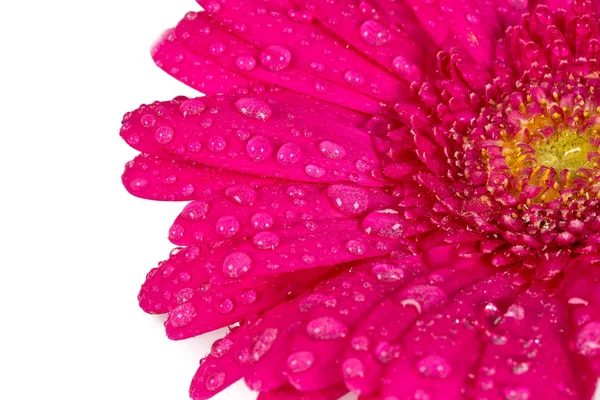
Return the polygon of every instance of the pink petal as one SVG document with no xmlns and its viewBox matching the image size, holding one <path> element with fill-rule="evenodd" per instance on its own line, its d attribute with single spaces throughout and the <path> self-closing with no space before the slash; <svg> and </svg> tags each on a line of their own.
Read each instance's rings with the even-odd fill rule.
<svg viewBox="0 0 600 400">
<path fill-rule="evenodd" d="M 265 185 L 272 184 L 272 180 L 215 168 L 203 165 L 171 160 L 147 154 L 141 154 L 131 161 L 127 163 L 122 178 L 123 185 L 133 196 L 154 200 L 178 201 L 206 199 L 206 193 L 217 192 L 234 185 Z M 189 210 L 185 215 L 191 220 L 203 218 L 202 215 L 191 216 Z"/>
<path fill-rule="evenodd" d="M 181 99 L 144 106 L 126 116 L 121 131 L 122 136 L 135 148 L 146 153 L 210 165 L 245 173 L 303 181 L 329 182 L 352 181 L 365 185 L 381 185 L 372 175 L 378 168 L 378 157 L 367 134 L 340 121 L 347 120 L 347 111 L 340 111 L 339 120 L 323 115 L 315 119 L 317 103 L 307 99 L 306 103 L 296 96 L 289 99 L 292 103 L 284 103 L 278 99 L 286 97 L 285 93 L 270 92 L 266 94 L 229 97 L 217 96 L 193 100 L 204 105 L 203 110 L 192 115 L 181 110 L 187 100 Z M 278 153 L 287 151 L 285 146 L 292 146 L 301 153 L 295 162 L 288 162 L 277 157 Z"/>
<path fill-rule="evenodd" d="M 383 397 L 392 396 L 399 398 L 406 398 L 419 395 L 434 398 L 459 398 L 463 395 L 468 374 L 476 368 L 482 346 L 484 328 L 496 318 L 496 309 L 516 295 L 517 289 L 513 286 L 514 274 L 500 273 L 465 289 L 449 299 L 447 306 L 424 314 L 402 339 L 404 350 L 399 359 L 391 362 L 383 380 L 382 393 Z"/>
<path fill-rule="evenodd" d="M 298 391 L 291 386 L 286 386 L 270 392 L 261 392 L 259 395 L 257 400 L 337 400 L 347 392 L 347 390 L 342 383 L 334 386 L 317 391 L 311 392 Z"/>
<path fill-rule="evenodd" d="M 228 240 L 249 238 L 258 249 L 272 247 L 267 243 L 269 238 L 275 240 L 273 246 L 279 246 L 278 232 L 293 225 L 304 224 L 311 224 L 316 221 L 359 217 L 373 210 L 392 206 L 392 197 L 377 188 L 366 188 L 350 184 L 319 185 L 302 183 L 287 183 L 267 182 L 259 187 L 255 182 L 234 181 L 230 186 L 228 181 L 222 183 L 223 189 L 219 191 L 211 190 L 219 178 L 212 181 L 206 181 L 208 188 L 204 188 L 204 181 L 197 181 L 196 192 L 207 193 L 202 199 L 189 204 L 177 218 L 172 228 L 178 230 L 182 233 L 170 238 L 178 245 L 187 245 L 203 243 L 213 248 Z"/>
<path fill-rule="evenodd" d="M 401 337 L 406 333 L 423 314 L 433 312 L 446 303 L 448 297 L 453 295 L 458 291 L 493 273 L 489 265 L 479 261 L 470 268 L 463 268 L 456 270 L 443 268 L 447 263 L 439 263 L 433 267 L 434 271 L 427 275 L 411 283 L 409 287 L 386 299 L 376 306 L 353 333 L 351 341 L 351 346 L 346 353 L 345 360 L 355 360 L 363 366 L 364 372 L 361 376 L 350 376 L 346 378 L 346 383 L 349 389 L 365 394 L 375 393 L 379 390 L 386 365 L 395 359 L 394 351 L 399 353 L 402 348 L 400 341 Z"/>
<path fill-rule="evenodd" d="M 307 23 L 309 16 L 304 10 L 287 7 L 282 7 L 272 2 L 254 0 L 250 1 L 234 1 L 221 5 L 219 12 L 211 14 L 211 17 L 228 24 L 232 36 L 236 36 L 254 45 L 258 52 L 254 55 L 256 67 L 249 71 L 251 75 L 262 66 L 268 70 L 280 65 L 268 61 L 261 57 L 261 52 L 269 51 L 270 46 L 277 46 L 290 52 L 291 58 L 289 65 L 281 64 L 282 69 L 274 71 L 281 76 L 289 76 L 291 71 L 304 71 L 307 77 L 311 77 L 309 84 L 320 78 L 347 88 L 387 102 L 397 100 L 398 96 L 409 95 L 409 88 L 388 72 L 374 65 L 360 55 L 345 46 L 345 42 L 341 41 L 322 26 L 316 23 Z M 308 86 L 306 93 L 322 98 L 323 94 Z M 223 57 L 219 57 L 216 62 L 221 62 Z M 233 56 L 239 56 L 232 50 Z M 341 99 L 346 102 L 351 99 Z M 199 1 L 205 5 L 206 1 Z M 303 19 L 300 15 L 307 17 Z"/>
<path fill-rule="evenodd" d="M 379 3 L 384 9 L 369 6 L 364 2 L 355 1 L 335 2 L 330 2 L 322 0 L 307 2 L 297 0 L 292 3 L 303 6 L 324 25 L 341 37 L 371 60 L 388 69 L 407 82 L 421 81 L 424 70 L 424 62 L 421 48 L 431 48 L 431 43 L 414 21 L 414 17 L 408 8 L 400 4 L 390 5 L 388 1 Z M 410 35 L 415 35 L 414 39 Z"/>
<path fill-rule="evenodd" d="M 214 63 L 210 60 L 202 57 L 184 47 L 177 40 L 174 29 L 166 31 L 153 47 L 152 52 L 152 56 L 158 66 L 177 79 L 193 88 L 198 90 L 203 93 L 212 94 L 232 92 L 236 92 L 239 88 L 248 87 L 254 82 L 250 79 L 239 74 L 235 71 L 224 68 Z"/>
<path fill-rule="evenodd" d="M 592 397 L 595 384 L 595 377 L 589 374 L 580 362 L 576 364 L 568 346 L 572 333 L 566 308 L 557 298 L 547 297 L 551 294 L 544 289 L 531 288 L 524 293 L 513 303 L 509 304 L 503 316 L 495 322 L 478 369 L 475 387 L 475 396 L 486 397 L 490 399 L 523 398 L 538 399 L 549 399 L 563 396 L 586 399 Z"/>
</svg>

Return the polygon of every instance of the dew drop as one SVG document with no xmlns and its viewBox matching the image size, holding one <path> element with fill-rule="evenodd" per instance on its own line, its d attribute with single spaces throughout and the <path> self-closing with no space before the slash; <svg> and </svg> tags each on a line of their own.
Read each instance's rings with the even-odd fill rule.
<svg viewBox="0 0 600 400">
<path fill-rule="evenodd" d="M 291 55 L 290 51 L 286 48 L 282 46 L 276 45 L 271 45 L 266 48 L 261 54 L 261 63 L 268 69 L 272 71 L 279 71 L 285 68 L 290 64 L 291 60 Z"/>
<path fill-rule="evenodd" d="M 370 20 L 365 22 L 360 26 L 359 31 L 360 36 L 364 42 L 370 45 L 375 46 L 381 46 L 385 44 L 390 38 L 390 34 L 388 30 L 384 25 L 377 21 L 373 20 Z"/>
<path fill-rule="evenodd" d="M 311 320 L 307 325 L 307 333 L 309 337 L 318 340 L 329 340 L 342 338 L 346 336 L 348 332 L 348 328 L 338 320 L 331 317 L 322 317 Z"/>
<path fill-rule="evenodd" d="M 218 308 L 219 312 L 223 314 L 227 314 L 231 312 L 234 308 L 234 304 L 231 299 L 226 298 L 219 304 Z"/>
<path fill-rule="evenodd" d="M 296 22 L 301 23 L 307 24 L 312 22 L 313 18 L 311 14 L 306 11 L 302 10 L 294 9 L 289 9 L 287 14 L 290 19 Z"/>
<path fill-rule="evenodd" d="M 255 361 L 259 361 L 271 348 L 278 335 L 278 330 L 274 328 L 267 328 L 257 339 L 253 346 L 252 351 L 252 357 Z"/>
<path fill-rule="evenodd" d="M 226 147 L 227 141 L 226 143 L 226 139 L 222 136 L 218 135 L 213 135 L 208 139 L 208 143 L 207 145 L 208 149 L 212 152 L 219 152 L 223 151 Z"/>
<path fill-rule="evenodd" d="M 356 351 L 367 351 L 369 347 L 369 338 L 365 336 L 357 336 L 351 340 L 351 344 L 352 348 Z"/>
<path fill-rule="evenodd" d="M 321 167 L 311 164 L 310 164 L 305 167 L 305 171 L 308 176 L 312 178 L 320 178 L 324 176 L 325 174 L 325 169 Z"/>
<path fill-rule="evenodd" d="M 315 358 L 313 353 L 306 351 L 300 351 L 291 354 L 287 360 L 287 365 L 289 370 L 293 373 L 297 373 L 305 371 L 311 368 L 315 362 Z"/>
<path fill-rule="evenodd" d="M 250 56 L 241 56 L 236 59 L 236 64 L 237 68 L 243 71 L 250 71 L 254 69 L 257 63 L 256 59 L 254 57 Z"/>
<path fill-rule="evenodd" d="M 525 10 L 528 6 L 528 0 L 507 0 L 510 7 L 511 7 L 516 10 Z"/>
<path fill-rule="evenodd" d="M 263 161 L 270 158 L 273 150 L 271 145 L 269 141 L 265 137 L 257 135 L 253 137 L 248 141 L 246 149 L 248 156 L 253 160 L 258 162 Z"/>
<path fill-rule="evenodd" d="M 205 104 L 201 100 L 195 99 L 191 99 L 183 102 L 180 106 L 180 111 L 184 117 L 197 115 L 201 113 L 205 108 Z"/>
<path fill-rule="evenodd" d="M 146 114 L 141 117 L 140 121 L 143 127 L 146 128 L 153 127 L 156 122 L 156 117 L 150 114 Z"/>
<path fill-rule="evenodd" d="M 325 71 L 326 69 L 325 65 L 321 63 L 316 62 L 312 62 L 310 65 L 310 68 L 314 71 L 318 73 L 321 73 Z"/>
<path fill-rule="evenodd" d="M 130 189 L 133 191 L 138 191 L 142 190 L 148 186 L 148 180 L 144 178 L 134 178 L 129 184 Z"/>
<path fill-rule="evenodd" d="M 347 251 L 354 255 L 360 255 L 364 254 L 366 250 L 366 246 L 365 245 L 362 241 L 358 240 L 350 240 L 346 243 L 345 247 Z"/>
<path fill-rule="evenodd" d="M 323 141 L 318 146 L 321 153 L 324 157 L 337 160 L 342 159 L 345 155 L 345 151 L 344 147 L 336 143 L 329 141 Z"/>
<path fill-rule="evenodd" d="M 267 121 L 272 115 L 272 111 L 268 104 L 264 101 L 260 99 L 256 98 L 241 98 L 236 101 L 235 106 L 236 110 L 245 116 L 253 118 L 264 121 Z"/>
<path fill-rule="evenodd" d="M 375 349 L 374 352 L 378 360 L 384 364 L 387 364 L 400 356 L 401 348 L 400 344 L 391 344 L 385 341 L 378 344 Z"/>
<path fill-rule="evenodd" d="M 452 370 L 451 366 L 444 358 L 437 356 L 433 355 L 429 355 L 422 358 L 418 361 L 416 367 L 418 372 L 422 375 L 429 378 L 441 379 L 445 378 L 450 374 Z"/>
<path fill-rule="evenodd" d="M 208 391 L 215 391 L 223 386 L 226 376 L 227 375 L 223 372 L 216 372 L 207 377 L 205 385 Z"/>
<path fill-rule="evenodd" d="M 590 322 L 585 325 L 576 333 L 575 346 L 578 353 L 588 358 L 596 357 L 600 352 L 600 322 L 595 322 Z"/>
<path fill-rule="evenodd" d="M 246 291 L 245 289 L 241 295 L 241 303 L 246 306 L 251 305 L 255 303 L 258 297 L 256 291 L 255 291 L 251 289 L 247 289 Z"/>
<path fill-rule="evenodd" d="M 263 250 L 271 249 L 275 249 L 279 244 L 279 237 L 275 234 L 271 232 L 260 232 L 253 237 L 253 243 L 256 248 Z"/>
<path fill-rule="evenodd" d="M 187 184 L 183 186 L 181 190 L 182 195 L 186 196 L 190 196 L 195 193 L 195 188 L 193 184 Z"/>
<path fill-rule="evenodd" d="M 208 203 L 200 200 L 195 200 L 197 201 L 193 201 L 186 205 L 181 213 L 181 217 L 187 220 L 194 222 L 204 219 L 208 213 L 209 207 Z"/>
<path fill-rule="evenodd" d="M 398 295 L 396 302 L 397 302 L 405 307 L 410 306 L 415 307 L 418 313 L 426 312 L 433 308 L 433 307 L 446 301 L 447 297 L 445 292 L 440 287 L 429 285 L 414 285 L 416 286 L 409 287 L 401 291 Z"/>
<path fill-rule="evenodd" d="M 167 144 L 173 140 L 175 134 L 174 129 L 168 126 L 162 126 L 157 129 L 155 134 L 157 142 L 163 145 Z"/>
<path fill-rule="evenodd" d="M 264 213 L 255 213 L 251 218 L 251 224 L 254 229 L 259 230 L 261 231 L 270 229 L 273 225 L 274 222 L 272 217 L 268 214 Z"/>
<path fill-rule="evenodd" d="M 221 9 L 221 6 L 219 2 L 215 1 L 209 1 L 206 6 L 206 10 L 209 14 L 213 15 L 219 13 Z"/>
<path fill-rule="evenodd" d="M 214 342 L 211 348 L 211 356 L 216 357 L 214 358 L 219 358 L 228 353 L 233 346 L 234 345 L 233 341 L 232 341 L 227 338 L 223 338 Z"/>
<path fill-rule="evenodd" d="M 529 400 L 531 397 L 531 391 L 526 387 L 520 386 L 522 387 L 509 387 L 504 389 L 503 392 L 504 398 L 507 400 Z"/>
<path fill-rule="evenodd" d="M 225 52 L 227 47 L 225 43 L 219 42 L 215 43 L 214 43 L 209 46 L 209 54 L 215 57 L 217 57 L 222 56 Z"/>
<path fill-rule="evenodd" d="M 404 272 L 402 268 L 398 266 L 393 264 L 383 263 L 377 263 L 372 266 L 371 270 L 371 274 L 379 280 L 383 282 L 397 282 L 404 278 Z"/>
<path fill-rule="evenodd" d="M 173 224 L 169 230 L 169 240 L 174 243 L 177 242 L 183 238 L 185 231 L 183 226 L 177 223 Z"/>
<path fill-rule="evenodd" d="M 333 206 L 340 211 L 352 215 L 359 215 L 365 212 L 369 205 L 369 195 L 367 190 L 363 188 L 345 184 L 336 184 L 328 187 L 326 191 L 327 196 Z"/>
<path fill-rule="evenodd" d="M 169 321 L 172 326 L 176 328 L 182 327 L 187 325 L 191 323 L 197 315 L 197 312 L 194 305 L 191 303 L 185 303 L 178 306 L 169 313 Z"/>
<path fill-rule="evenodd" d="M 354 358 L 350 358 L 345 360 L 342 366 L 342 370 L 343 372 L 344 378 L 348 380 L 352 379 L 363 378 L 364 376 L 364 368 L 362 362 L 358 359 Z"/>
<path fill-rule="evenodd" d="M 322 93 L 326 92 L 328 89 L 328 84 L 326 80 L 321 78 L 317 78 L 319 79 L 316 79 L 314 87 L 317 92 Z"/>
<path fill-rule="evenodd" d="M 366 216 L 362 223 L 363 230 L 369 234 L 391 239 L 397 239 L 402 237 L 403 233 L 402 224 L 403 220 L 396 210 L 386 209 L 372 212 Z"/>
<path fill-rule="evenodd" d="M 235 252 L 228 255 L 225 259 L 223 263 L 223 272 L 225 276 L 232 278 L 237 278 L 247 273 L 250 269 L 252 265 L 252 260 L 247 254 L 239 252 Z"/>
<path fill-rule="evenodd" d="M 360 72 L 352 70 L 348 70 L 345 74 L 344 77 L 345 81 L 350 85 L 354 87 L 362 86 L 365 82 L 365 75 Z"/>
<path fill-rule="evenodd" d="M 253 204 L 257 201 L 258 195 L 255 189 L 246 184 L 238 184 L 230 187 L 225 191 L 225 194 L 228 199 L 235 204 L 238 204 L 244 206 L 249 206 Z"/>
<path fill-rule="evenodd" d="M 176 294 L 176 300 L 178 304 L 182 304 L 187 302 L 191 300 L 193 298 L 194 294 L 194 290 L 190 288 L 185 288 L 181 290 Z"/>
<path fill-rule="evenodd" d="M 282 166 L 287 166 L 295 163 L 300 159 L 301 153 L 300 147 L 293 143 L 289 142 L 282 145 L 279 149 L 277 153 L 276 159 L 278 164 Z"/>
<path fill-rule="evenodd" d="M 230 238 L 237 234 L 240 228 L 240 224 L 236 217 L 232 216 L 224 216 L 219 218 L 215 225 L 216 232 L 220 237 L 225 238 Z"/>
</svg>

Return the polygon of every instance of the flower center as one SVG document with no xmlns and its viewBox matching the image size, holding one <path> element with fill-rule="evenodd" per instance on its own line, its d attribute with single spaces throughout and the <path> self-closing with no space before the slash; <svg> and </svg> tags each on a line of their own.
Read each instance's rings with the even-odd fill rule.
<svg viewBox="0 0 600 400">
<path fill-rule="evenodd" d="M 534 146 L 536 159 L 539 165 L 551 168 L 558 172 L 565 170 L 571 172 L 575 172 L 582 168 L 588 168 L 592 167 L 593 161 L 588 159 L 597 151 L 590 143 L 590 139 L 570 130 L 567 130 L 554 135 L 548 140 L 544 140 Z"/>
</svg>

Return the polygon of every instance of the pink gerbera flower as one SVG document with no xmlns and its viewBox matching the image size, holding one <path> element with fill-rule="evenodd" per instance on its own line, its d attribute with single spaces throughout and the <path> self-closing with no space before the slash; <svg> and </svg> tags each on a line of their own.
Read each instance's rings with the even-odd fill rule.
<svg viewBox="0 0 600 400">
<path fill-rule="evenodd" d="M 335 399 L 351 390 L 364 399 L 400 400 L 467 399 L 591 399 L 600 367 L 600 93 L 598 4 L 584 1 L 471 0 L 341 0 L 220 0 L 200 3 L 207 12 L 191 12 L 162 38 L 152 52 L 157 64 L 173 76 L 210 96 L 151 103 L 125 115 L 120 135 L 141 154 L 127 165 L 122 182 L 133 195 L 154 200 L 189 201 L 170 229 L 169 238 L 178 247 L 148 275 L 138 299 L 148 313 L 169 313 L 165 326 L 170 339 L 184 339 L 228 325 L 232 332 L 215 343 L 192 380 L 191 398 L 206 400 L 242 377 L 261 399 Z"/>
</svg>

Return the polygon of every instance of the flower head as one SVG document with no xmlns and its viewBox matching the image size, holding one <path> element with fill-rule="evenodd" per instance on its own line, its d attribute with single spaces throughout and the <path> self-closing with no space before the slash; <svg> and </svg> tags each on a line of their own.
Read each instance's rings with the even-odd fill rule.
<svg viewBox="0 0 600 400">
<path fill-rule="evenodd" d="M 124 117 L 121 136 L 142 154 L 127 165 L 122 182 L 136 196 L 157 200 L 188 201 L 168 233 L 177 248 L 148 275 L 138 298 L 145 312 L 170 314 L 165 325 L 169 338 L 182 339 L 240 322 L 202 361 L 189 390 L 193 399 L 207 399 L 242 377 L 264 399 L 334 399 L 349 391 L 384 400 L 465 398 L 522 400 L 592 397 L 600 367 L 599 269 L 600 255 L 600 156 L 599 39 L 597 5 L 585 1 L 561 2 L 387 1 L 201 1 L 206 13 L 191 12 L 156 44 L 153 54 L 159 67 L 209 96 L 195 99 L 180 97 L 143 106 Z"/>
</svg>

